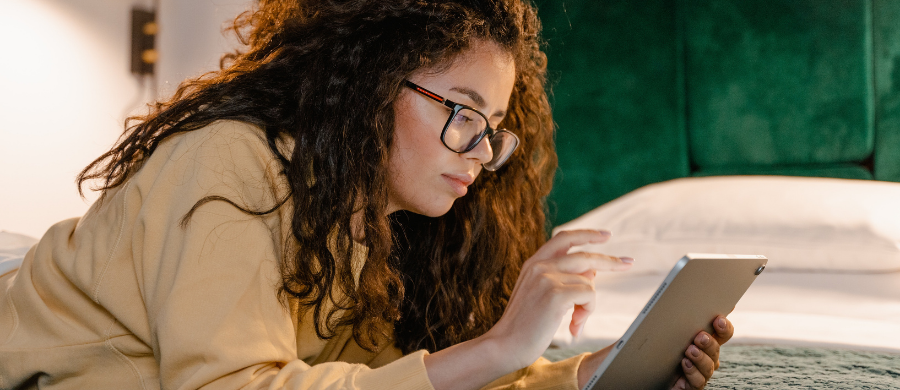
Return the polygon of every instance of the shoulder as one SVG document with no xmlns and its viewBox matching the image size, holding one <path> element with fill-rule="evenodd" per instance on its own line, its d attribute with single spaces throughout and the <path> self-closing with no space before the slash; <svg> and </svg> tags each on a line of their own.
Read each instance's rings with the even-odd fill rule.
<svg viewBox="0 0 900 390">
<path fill-rule="evenodd" d="M 264 130 L 254 125 L 243 122 L 227 120 L 228 121 L 217 121 L 199 129 L 173 135 L 160 144 L 159 150 L 171 149 L 171 153 L 166 153 L 173 161 L 184 157 L 209 161 L 241 159 L 249 158 L 266 160 L 275 158 L 274 154 L 269 147 Z"/>
<path fill-rule="evenodd" d="M 173 135 L 163 141 L 146 161 L 134 178 L 139 186 L 146 190 L 153 189 L 166 191 L 191 192 L 194 196 L 219 195 L 228 197 L 235 196 L 249 200 L 262 201 L 265 197 L 267 203 L 287 191 L 287 183 L 283 174 L 283 166 L 270 146 L 263 129 L 248 123 L 236 121 L 216 121 L 202 128 Z"/>
</svg>

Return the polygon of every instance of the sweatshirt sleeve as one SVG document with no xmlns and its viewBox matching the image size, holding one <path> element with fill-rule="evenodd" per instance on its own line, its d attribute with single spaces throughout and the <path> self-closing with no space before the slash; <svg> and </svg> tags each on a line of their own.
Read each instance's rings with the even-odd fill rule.
<svg viewBox="0 0 900 390">
<path fill-rule="evenodd" d="M 277 290 L 281 282 L 279 263 L 290 224 L 285 221 L 291 211 L 281 210 L 262 216 L 251 215 L 224 201 L 213 201 L 199 206 L 184 228 L 180 221 L 198 201 L 207 196 L 221 196 L 246 209 L 255 211 L 269 209 L 287 192 L 279 179 L 280 168 L 258 129 L 236 122 L 219 122 L 205 128 L 174 137 L 161 145 L 132 180 L 139 206 L 131 239 L 139 287 L 148 314 L 151 347 L 159 365 L 160 386 L 166 389 L 431 389 L 423 361 L 424 351 L 405 356 L 383 367 L 371 369 L 364 365 L 332 362 L 311 366 L 297 359 L 296 334 L 291 310 L 278 299 Z"/>
<path fill-rule="evenodd" d="M 584 353 L 558 362 L 552 362 L 542 357 L 530 366 L 506 375 L 485 386 L 481 390 L 501 390 L 526 389 L 545 390 L 549 389 L 558 390 L 578 390 L 577 371 L 581 362 L 588 353 Z"/>
</svg>

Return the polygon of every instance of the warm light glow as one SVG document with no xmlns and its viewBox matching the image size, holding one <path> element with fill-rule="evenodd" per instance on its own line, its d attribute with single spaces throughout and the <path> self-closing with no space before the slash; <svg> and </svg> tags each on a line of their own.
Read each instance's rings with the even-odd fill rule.
<svg viewBox="0 0 900 390">
<path fill-rule="evenodd" d="M 87 202 L 78 196 L 74 181 L 76 174 L 91 161 L 110 147 L 122 130 L 122 122 L 128 109 L 136 106 L 137 82 L 129 73 L 127 53 L 128 11 L 130 4 L 102 3 L 110 10 L 98 15 L 94 4 L 47 0 L 6 0 L 0 4 L 0 36 L 4 37 L 4 50 L 0 64 L 0 189 L 0 229 L 40 237 L 48 227 L 59 220 L 82 215 L 96 195 L 89 192 Z"/>
<path fill-rule="evenodd" d="M 251 0 L 159 1 L 158 24 L 148 28 L 156 30 L 157 71 L 158 86 L 147 80 L 148 90 L 141 94 L 140 80 L 130 73 L 131 8 L 135 7 L 150 8 L 155 2 L 148 0 L 113 1 L 105 0 L 1 0 L 0 5 L 0 34 L 5 38 L 0 58 L 0 229 L 40 237 L 47 228 L 60 220 L 82 215 L 97 195 L 88 191 L 86 202 L 78 196 L 74 181 L 78 172 L 112 145 L 121 133 L 126 115 L 141 112 L 156 90 L 163 96 L 170 94 L 182 80 L 215 69 L 221 55 L 234 49 L 235 39 L 221 35 L 221 26 L 250 5 Z"/>
</svg>

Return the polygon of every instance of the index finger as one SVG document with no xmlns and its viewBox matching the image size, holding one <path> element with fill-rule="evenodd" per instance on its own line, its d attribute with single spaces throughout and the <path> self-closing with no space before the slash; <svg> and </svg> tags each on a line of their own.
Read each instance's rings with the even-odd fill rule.
<svg viewBox="0 0 900 390">
<path fill-rule="evenodd" d="M 565 255 L 569 249 L 575 246 L 592 243 L 602 243 L 607 241 L 611 236 L 611 232 L 599 230 L 582 229 L 578 230 L 561 231 L 549 240 L 536 252 L 534 257 L 543 259 Z"/>
<path fill-rule="evenodd" d="M 565 273 L 578 274 L 582 274 L 593 271 L 621 271 L 629 269 L 635 260 L 629 257 L 616 257 L 598 253 L 577 252 L 561 256 L 553 260 L 558 270 Z M 592 274 L 590 279 L 593 280 Z"/>
</svg>

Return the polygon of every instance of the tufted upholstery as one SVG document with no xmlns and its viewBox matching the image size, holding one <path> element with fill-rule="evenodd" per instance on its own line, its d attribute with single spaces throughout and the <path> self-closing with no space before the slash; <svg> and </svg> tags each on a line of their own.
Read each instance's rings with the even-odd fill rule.
<svg viewBox="0 0 900 390">
<path fill-rule="evenodd" d="M 900 2 L 889 0 L 654 0 L 639 2 L 625 0 L 572 0 L 537 2 L 547 42 L 560 165 L 550 203 L 552 224 L 560 224 L 643 185 L 679 177 L 731 174 L 765 174 L 832 177 L 900 181 L 900 23 Z"/>
</svg>

